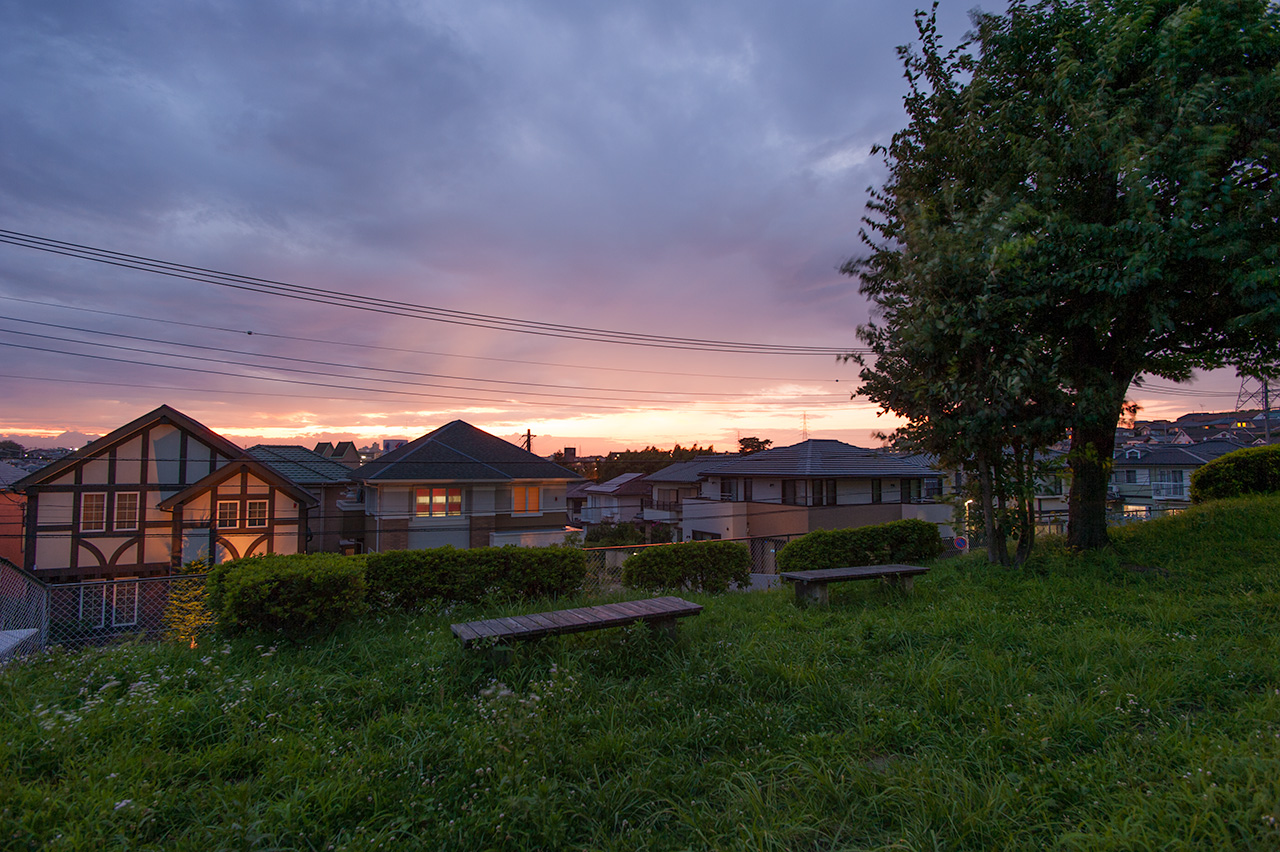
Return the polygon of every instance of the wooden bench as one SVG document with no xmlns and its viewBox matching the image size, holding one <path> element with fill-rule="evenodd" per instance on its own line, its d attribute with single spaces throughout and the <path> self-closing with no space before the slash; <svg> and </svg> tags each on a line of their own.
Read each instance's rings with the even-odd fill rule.
<svg viewBox="0 0 1280 852">
<path fill-rule="evenodd" d="M 601 605 L 542 613 L 479 620 L 451 625 L 451 630 L 465 648 L 478 644 L 501 644 L 553 635 L 588 631 L 628 625 L 643 621 L 674 638 L 676 631 L 676 619 L 699 614 L 704 607 L 676 597 L 663 597 L 651 599 Z"/>
<path fill-rule="evenodd" d="M 780 574 L 783 580 L 795 582 L 797 605 L 827 605 L 829 601 L 827 585 L 833 582 L 883 578 L 907 593 L 913 589 L 913 579 L 915 575 L 927 573 L 929 569 L 924 567 L 895 564 L 893 565 L 865 566 L 790 572 Z"/>
</svg>

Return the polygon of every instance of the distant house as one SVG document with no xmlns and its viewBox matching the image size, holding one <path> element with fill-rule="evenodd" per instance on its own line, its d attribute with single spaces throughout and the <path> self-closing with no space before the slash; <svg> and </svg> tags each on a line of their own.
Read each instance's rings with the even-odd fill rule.
<svg viewBox="0 0 1280 852">
<path fill-rule="evenodd" d="M 1110 498 L 1115 508 L 1131 513 L 1183 508 L 1190 504 L 1190 480 L 1193 473 L 1203 465 L 1227 453 L 1244 448 L 1247 444 L 1226 440 L 1213 440 L 1191 445 L 1143 445 L 1123 447 L 1117 451 L 1113 461 L 1110 488 Z"/>
<path fill-rule="evenodd" d="M 26 499 L 24 495 L 14 489 L 14 485 L 28 474 L 23 470 L 5 462 L 0 462 L 0 557 L 8 560 L 15 565 L 21 566 L 23 562 L 23 520 Z"/>
<path fill-rule="evenodd" d="M 263 463 L 291 481 L 305 488 L 319 500 L 319 505 L 308 515 L 307 552 L 360 552 L 364 535 L 364 508 L 357 498 L 358 484 L 352 479 L 353 469 L 337 452 L 324 457 L 304 447 L 295 445 L 257 445 L 247 450 L 249 456 Z M 348 446 L 351 453 L 355 453 L 354 445 L 344 441 L 339 447 Z"/>
<path fill-rule="evenodd" d="M 321 457 L 344 465 L 352 469 L 360 466 L 363 462 L 361 453 L 352 441 L 343 441 L 335 445 L 327 442 L 317 444 L 312 452 Z"/>
<path fill-rule="evenodd" d="M 680 526 L 683 516 L 683 504 L 685 500 L 699 497 L 702 492 L 701 484 L 704 479 L 700 472 L 715 462 L 740 456 L 725 453 L 702 456 L 690 461 L 675 463 L 645 477 L 644 481 L 650 489 L 650 500 L 643 509 L 643 520 Z"/>
<path fill-rule="evenodd" d="M 365 544 L 370 551 L 427 548 L 448 545 L 465 548 L 507 544 L 540 545 L 561 543 L 568 529 L 567 487 L 582 480 L 577 474 L 458 419 L 385 454 L 356 470 L 352 477 L 363 483 L 367 524 Z"/>
<path fill-rule="evenodd" d="M 589 524 L 612 523 L 627 523 L 642 519 L 643 508 L 651 493 L 651 486 L 645 481 L 645 473 L 627 473 L 615 477 L 603 483 L 589 485 L 584 490 L 587 496 L 587 503 L 582 515 L 582 521 Z"/>
<path fill-rule="evenodd" d="M 951 506 L 936 503 L 931 495 L 940 491 L 940 475 L 924 466 L 882 452 L 856 447 L 837 440 L 813 440 L 707 464 L 699 472 L 703 479 L 700 497 L 683 499 L 682 529 L 685 540 L 795 535 L 817 530 L 862 526 L 915 517 L 938 524 L 944 535 L 950 535 Z"/>
<path fill-rule="evenodd" d="M 292 553 L 304 550 L 308 511 L 317 500 L 305 490 L 245 454 L 242 449 L 186 415 L 163 405 L 15 483 L 27 498 L 23 566 L 48 582 L 72 582 L 165 575 L 181 564 L 200 558 L 224 559 L 263 553 Z"/>
</svg>

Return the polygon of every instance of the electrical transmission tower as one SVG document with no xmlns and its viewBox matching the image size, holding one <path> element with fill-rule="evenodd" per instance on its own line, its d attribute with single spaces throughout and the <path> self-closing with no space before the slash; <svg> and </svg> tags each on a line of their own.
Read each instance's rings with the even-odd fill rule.
<svg viewBox="0 0 1280 852">
<path fill-rule="evenodd" d="M 1267 443 L 1271 442 L 1271 434 L 1270 413 L 1280 397 L 1280 380 L 1273 376 L 1257 376 L 1241 373 L 1241 385 L 1236 404 L 1236 412 L 1259 409 L 1263 412 L 1264 433 Z"/>
</svg>

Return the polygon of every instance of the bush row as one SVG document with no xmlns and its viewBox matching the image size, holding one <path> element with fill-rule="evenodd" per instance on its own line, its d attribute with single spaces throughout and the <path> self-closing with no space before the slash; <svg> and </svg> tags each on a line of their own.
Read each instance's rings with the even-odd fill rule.
<svg viewBox="0 0 1280 852">
<path fill-rule="evenodd" d="M 1209 500 L 1222 499 L 1255 494 L 1267 494 L 1280 492 L 1280 443 L 1272 445 L 1242 449 L 1224 455 L 1204 465 L 1192 474 L 1190 493 L 1192 501 L 1198 503 Z"/>
<path fill-rule="evenodd" d="M 279 631 L 294 637 L 324 631 L 365 613 L 370 605 L 415 608 L 429 601 L 474 602 L 488 595 L 527 599 L 571 594 L 581 588 L 586 567 L 584 551 L 574 548 L 526 548 L 511 547 L 459 550 L 451 547 L 356 556 L 329 554 L 270 555 L 231 561 L 215 566 L 208 574 L 208 603 L 222 630 L 232 633 L 248 630 Z"/>
<path fill-rule="evenodd" d="M 737 542 L 705 541 L 648 547 L 630 556 L 623 564 L 622 580 L 625 587 L 645 590 L 678 589 L 716 593 L 723 592 L 732 584 L 739 588 L 746 588 L 750 582 L 750 552 L 744 544 Z"/>
<path fill-rule="evenodd" d="M 372 554 L 368 557 L 367 575 L 371 599 L 385 601 L 396 608 L 413 609 L 431 600 L 474 602 L 490 595 L 506 598 L 527 599 L 568 595 L 580 590 L 586 573 L 586 559 L 582 549 L 567 547 L 526 548 L 512 546 L 479 548 L 462 550 L 448 546 L 434 549 L 398 551 Z"/>
<path fill-rule="evenodd" d="M 919 519 L 908 519 L 872 526 L 828 531 L 818 530 L 788 542 L 777 555 L 776 560 L 779 571 L 793 571 L 912 562 L 934 558 L 942 552 L 942 541 L 936 525 Z"/>
</svg>

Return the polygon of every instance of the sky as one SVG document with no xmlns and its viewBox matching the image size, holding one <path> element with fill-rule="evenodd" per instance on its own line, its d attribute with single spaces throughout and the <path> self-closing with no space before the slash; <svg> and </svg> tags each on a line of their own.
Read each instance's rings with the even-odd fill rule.
<svg viewBox="0 0 1280 852">
<path fill-rule="evenodd" d="M 412 438 L 459 418 L 509 440 L 529 432 L 540 455 L 573 445 L 580 454 L 682 443 L 732 450 L 748 435 L 787 445 L 812 436 L 869 446 L 896 422 L 857 397 L 857 366 L 836 357 L 859 346 L 854 333 L 870 309 L 840 265 L 862 251 L 858 234 L 869 187 L 882 183 L 886 167 L 871 151 L 904 125 L 904 80 L 895 47 L 914 40 L 913 4 L 892 0 L 749 0 L 338 2 L 50 2 L 0 2 L 0 243 L 0 435 L 27 445 L 74 445 L 167 403 L 242 445 Z M 1233 408 L 1240 381 L 1227 369 L 1178 387 L 1157 380 L 1131 394 L 1149 418 Z M 942 1 L 938 21 L 948 45 L 962 40 L 974 3 Z"/>
</svg>

